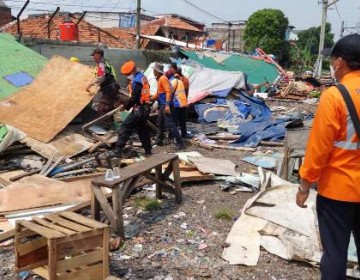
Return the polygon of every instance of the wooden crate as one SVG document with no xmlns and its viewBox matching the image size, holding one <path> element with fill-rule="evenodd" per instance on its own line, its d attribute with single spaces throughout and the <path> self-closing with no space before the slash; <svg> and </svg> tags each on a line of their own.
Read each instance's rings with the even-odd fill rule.
<svg viewBox="0 0 360 280">
<path fill-rule="evenodd" d="M 104 224 L 71 212 L 61 212 L 59 213 L 46 215 L 43 219 L 34 217 L 32 221 L 21 220 L 16 222 L 15 235 L 15 266 L 17 271 L 33 270 L 37 274 L 46 279 L 71 280 L 91 280 L 106 279 L 109 274 L 109 227 Z"/>
</svg>

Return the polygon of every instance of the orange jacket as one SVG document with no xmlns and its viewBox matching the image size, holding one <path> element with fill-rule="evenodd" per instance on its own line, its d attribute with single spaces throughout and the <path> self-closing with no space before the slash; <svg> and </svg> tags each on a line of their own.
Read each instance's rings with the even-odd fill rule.
<svg viewBox="0 0 360 280">
<path fill-rule="evenodd" d="M 300 174 L 302 178 L 310 182 L 317 182 L 319 194 L 330 199 L 352 202 L 360 202 L 360 142 L 355 131 L 345 103 L 341 94 L 336 87 L 331 87 L 323 93 L 318 107 L 310 134 L 304 163 L 300 170 Z M 360 70 L 346 74 L 341 81 L 350 93 L 360 118 Z"/>
<path fill-rule="evenodd" d="M 173 103 L 174 107 L 178 108 L 182 108 L 187 106 L 187 96 L 186 96 L 184 83 L 180 80 L 180 77 L 176 77 L 175 75 L 175 78 L 171 81 L 172 87 L 174 91 L 173 98 Z"/>
<path fill-rule="evenodd" d="M 161 105 L 165 104 L 165 103 L 170 105 L 172 98 L 172 91 L 171 87 L 170 82 L 166 76 L 165 75 L 161 75 L 157 80 L 158 84 L 157 89 L 157 93 L 154 95 L 153 95 L 151 99 L 154 100 L 158 100 L 159 104 Z"/>
<path fill-rule="evenodd" d="M 188 97 L 189 89 L 189 79 L 187 77 L 183 76 L 182 75 L 180 79 L 183 83 L 185 88 L 186 97 Z"/>
</svg>

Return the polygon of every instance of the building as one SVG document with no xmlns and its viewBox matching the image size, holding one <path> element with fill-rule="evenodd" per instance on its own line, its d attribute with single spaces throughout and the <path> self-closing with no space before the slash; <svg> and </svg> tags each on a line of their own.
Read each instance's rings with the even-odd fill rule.
<svg viewBox="0 0 360 280">
<path fill-rule="evenodd" d="M 136 13 L 130 12 L 107 12 L 87 11 L 85 16 L 85 20 L 90 23 L 100 28 L 132 28 L 136 26 Z M 145 14 L 141 14 L 140 23 L 142 26 L 157 18 Z"/>
<path fill-rule="evenodd" d="M 216 23 L 212 23 L 211 26 L 206 29 L 208 36 L 208 38 L 213 40 L 222 42 L 222 48 L 225 50 L 242 52 L 244 48 L 244 42 L 243 38 L 244 32 L 246 25 L 246 21 L 239 21 L 237 22 L 230 22 Z"/>
<path fill-rule="evenodd" d="M 9 23 L 15 19 L 16 18 L 12 16 L 11 12 L 11 8 L 10 8 L 5 4 L 3 0 L 0 0 L 0 27 L 5 25 Z"/>
</svg>

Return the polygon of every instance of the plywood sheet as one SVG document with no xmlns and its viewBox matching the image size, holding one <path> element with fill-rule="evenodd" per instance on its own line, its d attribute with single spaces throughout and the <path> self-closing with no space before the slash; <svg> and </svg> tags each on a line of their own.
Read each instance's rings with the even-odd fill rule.
<svg viewBox="0 0 360 280">
<path fill-rule="evenodd" d="M 39 175 L 35 175 L 30 177 L 26 177 L 0 190 L 0 214 L 13 211 L 35 208 L 66 203 L 79 203 L 89 201 L 91 197 L 90 183 L 92 178 L 84 180 L 71 182 L 67 183 L 52 179 Z"/>
<path fill-rule="evenodd" d="M 38 75 L 32 84 L 24 88 L 17 93 L 6 99 L 0 102 L 0 122 L 11 125 L 21 130 L 31 137 L 43 142 L 47 143 L 69 124 L 92 99 L 92 94 L 88 93 L 85 89 L 87 85 L 93 78 L 93 70 L 87 66 L 77 63 L 72 63 L 69 60 L 59 56 L 54 56 Z"/>
<path fill-rule="evenodd" d="M 203 173 L 207 173 L 221 175 L 231 176 L 235 176 L 239 175 L 235 170 L 236 165 L 232 162 L 229 160 L 218 159 L 214 158 L 202 157 L 190 157 L 189 160 L 194 164 L 195 164 L 199 171 Z"/>
<path fill-rule="evenodd" d="M 88 139 L 81 134 L 73 133 L 62 133 L 57 136 L 49 143 L 44 143 L 35 139 L 30 137 L 26 137 L 19 142 L 23 143 L 32 149 L 32 150 L 46 158 L 50 159 L 53 155 L 57 158 L 62 156 L 68 158 L 72 157 L 92 147 L 93 143 Z"/>
</svg>

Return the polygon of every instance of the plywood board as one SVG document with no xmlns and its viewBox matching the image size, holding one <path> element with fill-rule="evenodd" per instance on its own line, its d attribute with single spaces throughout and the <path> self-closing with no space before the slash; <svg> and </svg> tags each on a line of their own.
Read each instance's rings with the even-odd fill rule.
<svg viewBox="0 0 360 280">
<path fill-rule="evenodd" d="M 0 190 L 0 214 L 12 211 L 55 205 L 66 203 L 79 203 L 90 200 L 91 196 L 90 183 L 92 178 L 84 180 L 71 182 L 67 183 L 52 179 L 39 175 L 34 175 L 30 177 L 26 177 L 15 182 Z"/>
<path fill-rule="evenodd" d="M 49 159 L 53 156 L 55 156 L 55 158 L 62 157 L 70 158 L 90 148 L 94 143 L 82 135 L 75 133 L 61 133 L 55 137 L 52 141 L 48 143 L 44 143 L 35 139 L 30 137 L 26 137 L 19 142 L 23 143 L 32 149 L 32 150 L 46 158 Z"/>
<path fill-rule="evenodd" d="M 59 56 L 53 56 L 48 63 L 39 74 L 31 85 L 25 87 L 17 93 L 6 99 L 0 102 L 0 122 L 11 125 L 21 130 L 31 137 L 43 142 L 47 143 L 52 140 L 55 136 L 69 124 L 91 100 L 93 95 L 87 92 L 85 89 L 87 85 L 93 78 L 93 70 L 87 66 L 77 63 L 72 63 L 69 60 Z"/>
<path fill-rule="evenodd" d="M 240 174 L 235 171 L 235 169 L 236 165 L 232 162 L 229 160 L 218 159 L 214 158 L 202 157 L 190 157 L 189 159 L 192 163 L 196 165 L 196 166 L 200 172 L 208 174 L 208 173 L 213 174 L 231 176 L 236 176 Z"/>
</svg>

